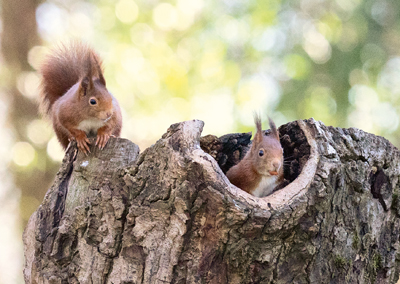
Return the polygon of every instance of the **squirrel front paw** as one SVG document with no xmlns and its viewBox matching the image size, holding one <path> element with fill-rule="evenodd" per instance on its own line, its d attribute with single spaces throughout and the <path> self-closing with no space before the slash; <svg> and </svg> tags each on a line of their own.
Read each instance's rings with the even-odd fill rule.
<svg viewBox="0 0 400 284">
<path fill-rule="evenodd" d="M 78 149 L 84 153 L 85 155 L 89 155 L 87 154 L 90 153 L 90 147 L 89 149 L 90 142 L 86 135 L 87 134 L 83 131 L 77 131 L 75 134 L 75 136 L 71 136 L 70 139 L 71 140 L 76 140 Z"/>
<path fill-rule="evenodd" d="M 110 137 L 113 136 L 113 137 L 115 136 L 111 134 L 107 131 L 100 128 L 98 131 L 97 136 L 96 142 L 95 145 L 98 145 L 99 149 L 103 149 L 107 143 Z"/>
</svg>

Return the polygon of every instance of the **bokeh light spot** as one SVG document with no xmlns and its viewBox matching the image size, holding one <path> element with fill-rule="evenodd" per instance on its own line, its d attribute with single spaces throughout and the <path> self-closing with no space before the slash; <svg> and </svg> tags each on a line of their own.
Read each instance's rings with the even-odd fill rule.
<svg viewBox="0 0 400 284">
<path fill-rule="evenodd" d="M 76 12 L 71 15 L 70 16 L 70 30 L 71 34 L 75 37 L 81 37 L 88 38 L 93 32 L 93 28 L 91 19 L 84 13 L 80 12 Z"/>
<path fill-rule="evenodd" d="M 23 72 L 18 75 L 17 82 L 17 87 L 20 92 L 26 97 L 32 99 L 33 99 L 37 97 L 39 93 L 40 79 L 39 75 L 35 72 Z"/>
<path fill-rule="evenodd" d="M 26 142 L 18 142 L 13 146 L 12 151 L 12 159 L 15 164 L 22 167 L 28 166 L 28 165 L 34 161 L 36 151 L 35 150 L 30 143 Z"/>
<path fill-rule="evenodd" d="M 331 47 L 329 43 L 323 35 L 315 30 L 316 29 L 310 28 L 304 35 L 304 40 L 303 47 L 310 57 L 315 63 L 321 64 L 326 62 L 330 59 L 331 55 Z"/>
<path fill-rule="evenodd" d="M 200 12 L 203 8 L 204 4 L 203 0 L 189 0 L 191 1 L 183 0 L 178 0 L 177 3 L 177 8 L 182 12 L 186 14 L 188 14 L 192 16 Z"/>
<path fill-rule="evenodd" d="M 124 23 L 129 24 L 134 22 L 137 18 L 139 13 L 139 9 L 136 3 L 132 0 L 121 0 L 116 4 L 115 11 L 116 15 L 119 20 Z"/>
<path fill-rule="evenodd" d="M 63 158 L 65 153 L 64 152 L 56 137 L 52 137 L 47 145 L 47 152 L 51 159 L 58 162 L 62 161 Z"/>
<path fill-rule="evenodd" d="M 34 46 L 29 50 L 28 57 L 28 61 L 31 66 L 36 70 L 38 70 L 40 67 L 44 59 L 47 49 L 46 47 L 42 46 Z"/>
<path fill-rule="evenodd" d="M 39 31 L 42 35 L 45 38 L 54 40 L 56 38 L 62 37 L 69 28 L 69 20 L 68 13 L 64 9 L 53 3 L 45 2 L 38 6 L 36 13 L 36 18 L 38 25 Z"/>
<path fill-rule="evenodd" d="M 29 139 L 34 143 L 38 145 L 43 146 L 48 142 L 52 134 L 52 129 L 49 125 L 49 123 L 44 121 L 44 120 L 43 120 L 38 119 L 34 120 L 28 125 L 27 130 L 27 134 Z"/>
<path fill-rule="evenodd" d="M 178 13 L 175 7 L 172 5 L 168 3 L 161 3 L 155 7 L 153 13 L 153 19 L 155 23 L 160 29 L 165 30 L 169 30 L 171 29 L 177 24 L 178 20 Z"/>
<path fill-rule="evenodd" d="M 382 129 L 386 129 L 388 133 L 392 133 L 392 132 L 396 131 L 399 125 L 399 116 L 397 113 L 395 108 L 390 103 L 386 102 L 383 102 L 379 104 L 372 110 L 372 115 L 374 119 L 374 123 L 380 128 Z"/>
</svg>

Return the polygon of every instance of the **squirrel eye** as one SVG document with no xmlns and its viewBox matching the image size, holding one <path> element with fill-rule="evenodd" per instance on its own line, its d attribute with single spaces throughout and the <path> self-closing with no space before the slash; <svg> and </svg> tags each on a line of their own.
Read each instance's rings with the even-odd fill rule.
<svg viewBox="0 0 400 284">
<path fill-rule="evenodd" d="M 97 103 L 97 101 L 96 100 L 92 98 L 92 99 L 89 100 L 90 104 L 92 105 L 96 105 Z"/>
<path fill-rule="evenodd" d="M 260 149 L 259 154 L 260 157 L 264 155 L 264 150 L 261 150 Z"/>
</svg>

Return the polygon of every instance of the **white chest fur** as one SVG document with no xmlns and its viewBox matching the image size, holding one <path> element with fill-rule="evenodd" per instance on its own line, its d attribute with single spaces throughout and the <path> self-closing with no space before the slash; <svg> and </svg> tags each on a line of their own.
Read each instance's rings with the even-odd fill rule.
<svg viewBox="0 0 400 284">
<path fill-rule="evenodd" d="M 264 197 L 272 193 L 273 189 L 279 184 L 277 184 L 278 176 L 263 176 L 261 180 L 258 185 L 252 193 L 254 196 L 259 197 Z"/>
<path fill-rule="evenodd" d="M 89 119 L 81 121 L 77 128 L 87 133 L 87 134 L 91 132 L 97 133 L 97 130 L 106 124 L 105 123 L 103 120 L 95 119 Z"/>
</svg>

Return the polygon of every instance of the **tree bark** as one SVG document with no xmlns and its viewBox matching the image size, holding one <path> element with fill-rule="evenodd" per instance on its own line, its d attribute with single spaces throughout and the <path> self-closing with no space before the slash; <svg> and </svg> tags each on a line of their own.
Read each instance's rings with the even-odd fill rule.
<svg viewBox="0 0 400 284">
<path fill-rule="evenodd" d="M 311 119 L 287 124 L 279 128 L 286 159 L 285 170 L 286 186 L 266 198 L 256 198 L 230 184 L 224 173 L 244 155 L 250 144 L 250 133 L 232 134 L 221 137 L 208 136 L 200 138 L 203 122 L 195 120 L 172 125 L 160 140 L 140 154 L 137 146 L 125 139 L 111 139 L 103 151 L 92 148 L 92 153 L 87 157 L 77 151 L 73 146 L 69 148 L 53 186 L 49 189 L 41 206 L 32 216 L 24 233 L 26 263 L 24 273 L 26 283 L 262 283 L 395 283 L 399 277 L 400 156 L 398 150 L 385 139 L 353 128 L 345 129 L 326 127 L 320 122 Z"/>
</svg>

